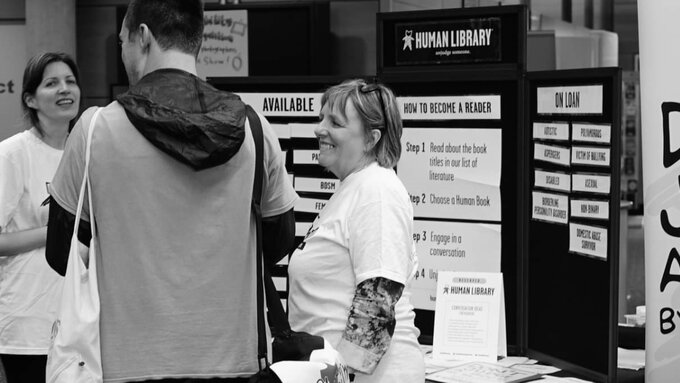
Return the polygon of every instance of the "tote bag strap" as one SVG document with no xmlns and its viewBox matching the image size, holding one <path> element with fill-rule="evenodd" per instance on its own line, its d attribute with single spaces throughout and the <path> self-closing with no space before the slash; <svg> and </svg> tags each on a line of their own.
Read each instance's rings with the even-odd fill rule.
<svg viewBox="0 0 680 383">
<path fill-rule="evenodd" d="M 259 117 L 250 105 L 246 105 L 246 113 L 252 133 L 255 145 L 255 172 L 251 204 L 251 208 L 256 220 L 256 257 L 257 291 L 257 318 L 258 340 L 258 361 L 260 369 L 264 368 L 268 365 L 267 348 L 266 325 L 264 311 L 265 300 L 264 295 L 263 269 L 262 248 L 262 237 L 261 197 L 262 191 L 263 165 L 263 152 L 264 148 L 262 127 Z"/>
<path fill-rule="evenodd" d="M 95 123 L 102 108 L 97 108 L 92 118 L 91 118 L 88 130 L 85 155 L 85 163 L 82 181 L 80 189 L 78 202 L 76 211 L 74 229 L 73 235 L 77 235 L 83 206 L 85 189 L 87 187 L 89 208 L 90 224 L 92 236 L 94 237 L 96 231 L 91 194 L 91 187 L 89 177 L 89 168 L 91 149 L 91 144 Z M 87 265 L 89 260 L 83 260 Z"/>
</svg>

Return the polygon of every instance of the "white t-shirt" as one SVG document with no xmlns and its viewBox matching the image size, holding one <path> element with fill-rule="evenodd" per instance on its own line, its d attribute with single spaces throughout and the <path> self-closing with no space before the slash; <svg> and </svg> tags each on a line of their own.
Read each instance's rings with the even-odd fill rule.
<svg viewBox="0 0 680 383">
<path fill-rule="evenodd" d="M 43 247 L 15 256 L 0 257 L 0 353 L 33 355 L 47 353 L 53 321 L 56 317 L 56 312 L 62 278 L 47 264 Z M 0 229 L 2 233 L 9 233 L 46 226 L 48 219 L 49 206 L 39 206 L 48 196 L 46 184 L 51 181 L 55 173 L 63 152 L 46 144 L 31 131 L 24 131 L 8 138 L 0 143 Z"/>
<path fill-rule="evenodd" d="M 289 298 L 289 318 L 292 329 L 322 336 L 337 348 L 345 328 L 357 284 L 371 278 L 383 277 L 406 285 L 402 295 L 396 306 L 396 325 L 390 346 L 372 375 L 357 374 L 355 382 L 424 382 L 423 359 L 417 341 L 419 331 L 414 325 L 414 312 L 411 304 L 409 283 L 417 266 L 417 260 L 413 238 L 413 211 L 407 192 L 393 170 L 380 167 L 376 162 L 345 178 L 312 225 L 304 241 L 292 255 L 288 269 L 290 281 Z M 350 355 L 343 355 L 347 360 Z"/>
</svg>

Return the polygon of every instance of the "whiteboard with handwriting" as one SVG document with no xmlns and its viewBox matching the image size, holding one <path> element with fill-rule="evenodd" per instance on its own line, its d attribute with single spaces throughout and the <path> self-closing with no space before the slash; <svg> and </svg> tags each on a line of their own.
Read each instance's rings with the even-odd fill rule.
<svg viewBox="0 0 680 383">
<path fill-rule="evenodd" d="M 202 45 L 197 60 L 197 70 L 200 77 L 204 79 L 208 77 L 231 77 L 248 76 L 248 19 L 247 10 L 221 10 L 217 11 L 204 11 L 204 28 Z"/>
</svg>

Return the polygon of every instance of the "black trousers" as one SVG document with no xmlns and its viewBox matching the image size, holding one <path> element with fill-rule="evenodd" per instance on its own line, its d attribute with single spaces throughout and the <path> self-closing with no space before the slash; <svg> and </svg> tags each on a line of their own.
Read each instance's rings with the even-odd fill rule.
<svg viewBox="0 0 680 383">
<path fill-rule="evenodd" d="M 45 372 L 47 357 L 46 355 L 26 355 L 4 354 L 0 354 L 1 361 L 4 367 L 7 383 L 45 383 Z"/>
<path fill-rule="evenodd" d="M 44 383 L 46 379 L 45 372 L 47 357 L 46 355 L 26 355 L 0 354 L 4 368 L 7 383 Z M 202 379 L 188 378 L 186 379 L 171 379 L 151 380 L 145 381 L 151 383 L 248 383 L 249 378 L 222 378 Z"/>
</svg>

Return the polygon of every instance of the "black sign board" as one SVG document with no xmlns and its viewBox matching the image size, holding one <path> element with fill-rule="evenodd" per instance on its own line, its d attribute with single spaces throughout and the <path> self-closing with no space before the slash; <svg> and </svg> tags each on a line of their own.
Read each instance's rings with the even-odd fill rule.
<svg viewBox="0 0 680 383">
<path fill-rule="evenodd" d="M 455 9 L 442 9 L 422 11 L 392 12 L 378 13 L 377 18 L 377 75 L 403 73 L 401 74 L 430 73 L 444 73 L 454 69 L 464 78 L 488 79 L 489 71 L 499 74 L 506 71 L 512 77 L 526 69 L 526 44 L 528 25 L 528 12 L 526 6 L 499 6 L 497 7 L 478 7 Z M 461 73 L 467 69 L 467 76 Z"/>
<path fill-rule="evenodd" d="M 620 68 L 589 68 L 558 71 L 528 72 L 527 79 L 525 146 L 527 171 L 524 188 L 527 226 L 526 265 L 526 280 L 527 356 L 579 374 L 592 382 L 617 382 L 619 241 L 620 209 L 620 133 L 622 89 Z M 564 314 L 566 307 L 573 307 L 587 321 L 587 325 L 575 325 L 574 318 Z"/>
<path fill-rule="evenodd" d="M 453 21 L 421 22 L 395 23 L 395 40 L 399 40 L 394 42 L 396 65 L 413 65 L 451 63 L 480 62 L 501 62 L 501 48 L 500 44 L 501 26 L 501 19 L 497 17 L 490 17 L 486 18 L 473 18 Z"/>
</svg>

